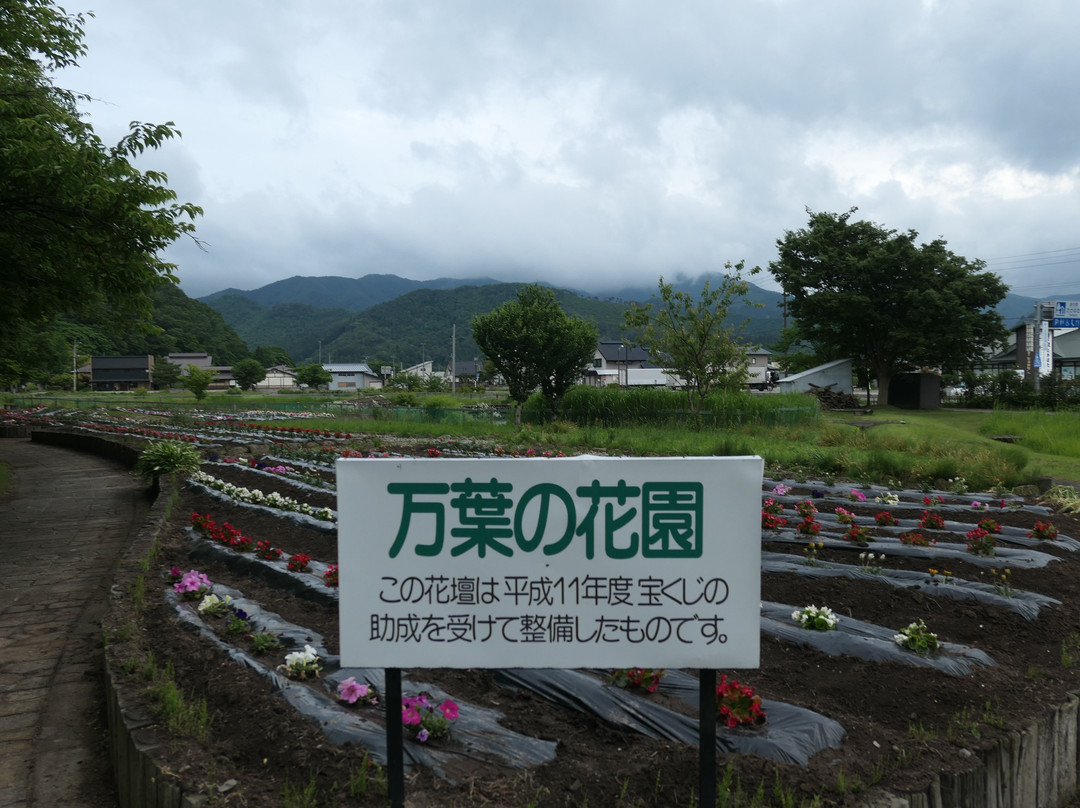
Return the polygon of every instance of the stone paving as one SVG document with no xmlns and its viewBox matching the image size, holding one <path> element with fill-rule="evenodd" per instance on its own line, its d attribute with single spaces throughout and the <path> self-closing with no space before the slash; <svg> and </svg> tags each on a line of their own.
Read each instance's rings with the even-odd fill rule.
<svg viewBox="0 0 1080 808">
<path fill-rule="evenodd" d="M 34 443 L 24 438 L 0 438 L 0 461 L 8 466 L 9 490 L 0 500 L 0 747 L 0 808 L 116 808 L 117 800 L 105 745 L 102 682 L 103 651 L 100 623 L 107 607 L 113 567 L 149 510 L 148 489 L 120 464 L 76 451 Z"/>
</svg>

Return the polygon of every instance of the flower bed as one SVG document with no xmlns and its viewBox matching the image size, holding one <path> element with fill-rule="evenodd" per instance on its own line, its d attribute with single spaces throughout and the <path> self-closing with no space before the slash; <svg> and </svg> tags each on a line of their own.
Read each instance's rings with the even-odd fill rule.
<svg viewBox="0 0 1080 808">
<path fill-rule="evenodd" d="M 947 568 L 956 579 L 995 586 L 987 571 L 1011 569 L 1010 589 L 1052 595 L 1067 591 L 1078 560 L 1065 541 L 1039 541 L 1038 548 L 1056 559 L 1036 568 L 1012 565 L 998 557 L 977 559 L 964 551 L 962 533 L 944 532 L 937 547 L 906 548 L 930 555 L 906 556 L 887 546 L 880 576 L 809 578 L 791 571 L 763 573 L 763 598 L 789 605 L 789 612 L 800 604 L 827 603 L 841 617 L 837 631 L 813 633 L 827 638 L 863 621 L 890 633 L 883 640 L 896 652 L 916 659 L 933 657 L 902 648 L 891 636 L 922 618 L 942 642 L 985 650 L 998 664 L 957 677 L 928 668 L 913 676 L 908 665 L 860 662 L 846 656 L 832 657 L 808 645 L 763 640 L 761 669 L 738 672 L 738 681 L 764 696 L 770 732 L 775 719 L 770 704 L 774 699 L 827 716 L 848 731 L 842 743 L 827 753 L 828 765 L 811 756 L 801 768 L 782 771 L 796 793 L 822 794 L 838 801 L 837 771 L 870 787 L 885 785 L 897 790 L 921 788 L 938 769 L 971 765 L 961 750 L 985 744 L 1029 712 L 1031 703 L 1053 703 L 1055 696 L 1078 684 L 1075 670 L 1062 665 L 1064 646 L 1077 619 L 1076 605 L 1039 604 L 1033 627 L 1027 618 L 994 603 L 954 601 L 921 587 L 890 586 L 878 581 L 899 570 L 926 575 L 928 567 Z M 572 795 L 570 804 L 612 805 L 624 781 L 630 795 L 658 794 L 659 804 L 689 804 L 684 785 L 696 782 L 696 750 L 687 743 L 581 715 L 529 689 L 494 671 L 428 671 L 423 689 L 435 700 L 504 711 L 503 726 L 526 737 L 560 740 L 556 763 L 519 778 L 474 764 L 467 787 L 441 784 L 426 772 L 436 771 L 457 783 L 454 766 L 439 758 L 424 759 L 421 775 L 409 784 L 409 793 L 432 804 L 528 804 L 542 787 L 550 795 Z M 361 748 L 337 748 L 324 731 L 270 693 L 263 681 L 195 633 L 169 630 L 169 614 L 148 594 L 151 604 L 141 619 L 154 629 L 139 635 L 160 665 L 172 664 L 178 678 L 206 697 L 214 722 L 210 749 L 183 740 L 174 751 L 177 767 L 215 784 L 230 775 L 248 804 L 275 804 L 286 781 L 300 788 L 312 780 L 325 802 L 337 783 L 341 795 L 362 771 L 376 777 Z M 195 509 L 256 539 L 267 537 L 283 552 L 282 573 L 290 556 L 310 555 L 312 564 L 336 564 L 336 547 L 323 533 L 302 524 L 184 490 L 175 521 L 162 535 L 161 569 L 192 567 L 185 525 Z M 215 581 L 233 582 L 247 596 L 325 640 L 319 678 L 291 683 L 300 692 L 321 686 L 336 701 L 331 660 L 336 652 L 337 609 L 256 581 L 216 560 L 198 568 Z M 844 560 L 859 568 L 858 552 L 879 553 L 882 534 L 872 518 L 883 506 L 868 495 L 865 502 L 843 498 L 856 523 L 868 526 L 874 540 L 868 548 L 843 541 L 819 509 L 815 518 L 822 527 L 817 554 L 825 569 Z M 770 794 L 777 772 L 748 747 L 722 757 L 752 790 L 761 781 Z M 805 568 L 808 538 L 788 531 L 762 531 L 764 545 Z M 916 719 L 935 733 L 913 741 L 910 724 L 916 688 L 933 687 L 935 705 Z M 993 513 L 1003 527 L 998 551 L 1030 552 L 1010 544 L 1006 529 L 1033 530 L 1033 513 Z M 973 688 L 980 700 L 989 692 L 999 700 L 974 716 L 979 734 L 956 735 L 959 716 L 971 714 Z M 909 501 L 889 512 L 912 527 L 925 505 Z M 658 692 L 630 698 L 658 698 L 685 672 L 666 672 Z M 1053 521 L 1066 541 L 1078 522 L 1054 516 Z M 109 652 L 119 664 L 128 648 L 118 637 Z M 375 794 L 348 798 L 343 804 L 376 805 Z M 439 747 L 409 740 L 410 749 Z M 960 558 L 945 554 L 958 546 Z M 265 666 L 284 664 L 284 655 Z"/>
</svg>

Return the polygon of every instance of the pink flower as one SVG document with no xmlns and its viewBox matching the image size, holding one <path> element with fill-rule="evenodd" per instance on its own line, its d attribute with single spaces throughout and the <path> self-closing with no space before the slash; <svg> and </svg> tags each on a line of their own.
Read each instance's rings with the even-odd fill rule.
<svg viewBox="0 0 1080 808">
<path fill-rule="evenodd" d="M 458 706 L 451 700 L 448 699 L 439 706 L 439 708 L 443 715 L 448 720 L 454 720 L 458 718 L 459 712 Z"/>
<path fill-rule="evenodd" d="M 402 722 L 407 725 L 417 725 L 421 723 L 421 717 L 415 706 L 403 707 L 402 714 Z"/>
<path fill-rule="evenodd" d="M 174 590 L 178 593 L 197 592 L 204 586 L 208 588 L 211 586 L 211 582 L 206 575 L 196 570 L 192 570 L 184 574 L 180 581 L 174 584 Z"/>
<path fill-rule="evenodd" d="M 337 688 L 337 692 L 338 698 L 350 704 L 355 704 L 358 699 L 366 694 L 367 690 L 367 686 L 358 684 L 354 677 L 349 677 L 341 682 Z"/>
</svg>

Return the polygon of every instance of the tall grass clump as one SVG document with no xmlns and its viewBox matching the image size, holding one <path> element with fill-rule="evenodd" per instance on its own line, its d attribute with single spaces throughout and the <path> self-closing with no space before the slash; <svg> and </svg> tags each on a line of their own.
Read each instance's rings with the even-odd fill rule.
<svg viewBox="0 0 1080 808">
<path fill-rule="evenodd" d="M 706 397 L 702 410 L 702 424 L 718 427 L 757 426 L 789 426 L 804 425 L 818 422 L 821 417 L 820 407 L 816 399 L 803 393 L 779 393 L 768 395 L 757 395 L 743 391 L 717 391 Z"/>
<path fill-rule="evenodd" d="M 1011 411 L 995 410 L 979 427 L 979 434 L 990 437 L 997 435 L 1014 435 L 1019 437 L 1014 445 L 1026 448 L 1036 452 L 1080 458 L 1080 413 L 1072 412 L 1051 413 L 1028 411 Z"/>
<path fill-rule="evenodd" d="M 694 415 L 688 407 L 686 393 L 658 388 L 638 388 L 624 389 L 611 386 L 600 388 L 581 385 L 573 387 L 561 400 L 555 418 L 568 421 L 584 427 L 684 426 L 695 423 Z M 813 423 L 820 419 L 820 410 L 815 399 L 799 393 L 756 395 L 746 392 L 717 391 L 705 398 L 700 416 L 700 425 L 705 428 L 726 428 L 748 426 L 774 426 Z M 544 401 L 537 393 L 526 402 L 522 412 L 523 421 L 539 423 L 551 418 Z"/>
</svg>

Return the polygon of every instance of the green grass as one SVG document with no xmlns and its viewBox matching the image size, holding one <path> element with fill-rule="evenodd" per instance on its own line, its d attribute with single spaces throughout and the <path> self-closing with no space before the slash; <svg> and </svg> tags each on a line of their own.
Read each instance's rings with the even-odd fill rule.
<svg viewBox="0 0 1080 808">
<path fill-rule="evenodd" d="M 155 710 L 165 722 L 169 733 L 173 738 L 192 737 L 202 744 L 207 742 L 212 721 L 205 698 L 194 699 L 186 696 L 176 683 L 172 664 L 167 664 L 164 670 L 158 671 L 153 661 L 153 657 L 149 656 L 144 667 L 143 676 L 153 680 L 147 692 L 154 704 Z"/>
<path fill-rule="evenodd" d="M 689 456 L 758 455 L 765 459 L 769 476 L 925 487 L 962 475 L 972 490 L 1007 489 L 1048 476 L 1080 481 L 1080 413 L 996 412 L 955 410 L 904 410 L 880 406 L 869 416 L 826 413 L 812 422 L 791 426 L 750 423 L 738 427 L 693 429 L 682 426 L 577 426 L 566 421 L 519 426 L 475 420 L 445 405 L 449 395 L 417 396 L 440 406 L 412 408 L 408 415 L 422 420 L 362 417 L 344 413 L 274 422 L 278 424 L 351 432 L 360 448 L 371 448 L 388 436 L 458 442 L 464 447 L 497 445 L 505 449 L 561 450 L 568 454 L 592 451 L 631 456 Z M 274 396 L 246 396 L 227 402 L 247 407 L 281 403 Z M 332 397 L 300 397 L 313 411 Z M 1013 444 L 993 440 L 993 435 L 1020 435 Z M 154 403 L 144 396 L 139 403 L 146 406 Z M 452 401 L 469 401 L 463 395 Z"/>
</svg>

